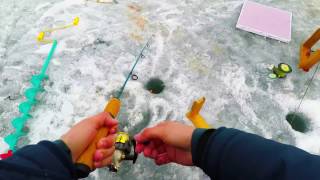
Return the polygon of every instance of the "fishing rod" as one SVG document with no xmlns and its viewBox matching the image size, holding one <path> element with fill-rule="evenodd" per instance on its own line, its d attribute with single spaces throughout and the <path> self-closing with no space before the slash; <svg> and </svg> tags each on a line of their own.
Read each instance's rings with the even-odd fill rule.
<svg viewBox="0 0 320 180">
<path fill-rule="evenodd" d="M 133 161 L 135 163 L 138 155 L 135 152 L 135 141 L 128 133 L 124 132 L 118 132 L 115 143 L 115 152 L 113 156 L 113 160 L 111 165 L 109 166 L 110 171 L 116 172 L 119 170 L 122 161 L 127 160 Z M 77 160 L 75 164 L 77 176 L 79 178 L 83 178 L 88 176 L 90 172 L 95 170 L 93 163 L 93 159 L 94 153 L 97 149 L 96 145 L 99 140 L 104 137 L 108 135 L 109 129 L 103 126 L 98 132 L 94 140 L 81 155 L 79 159 Z M 149 39 L 142 49 L 137 57 L 136 56 L 135 62 L 131 70 L 127 76 L 125 81 L 120 89 L 120 90 L 116 97 L 111 98 L 108 102 L 103 112 L 108 112 L 113 118 L 117 117 L 120 111 L 121 102 L 120 99 L 129 80 L 132 75 L 134 70 L 141 59 L 144 58 L 144 52 L 150 45 L 151 39 L 152 41 L 153 36 L 149 38 Z"/>
<path fill-rule="evenodd" d="M 151 40 L 152 40 L 152 36 L 147 42 L 140 52 L 136 59 L 134 64 L 126 79 L 124 83 L 120 89 L 120 90 L 116 98 L 119 99 L 120 99 L 126 86 L 128 81 L 132 75 L 135 68 L 138 62 L 143 58 L 144 58 L 143 52 L 148 48 L 149 48 Z"/>
</svg>

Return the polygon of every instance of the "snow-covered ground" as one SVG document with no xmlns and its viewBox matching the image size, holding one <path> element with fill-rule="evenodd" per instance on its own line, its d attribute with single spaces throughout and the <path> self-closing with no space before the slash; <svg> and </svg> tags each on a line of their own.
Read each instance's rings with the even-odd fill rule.
<svg viewBox="0 0 320 180">
<path fill-rule="evenodd" d="M 76 0 L 0 0 L 0 153 L 8 149 L 2 139 L 13 130 L 9 120 L 19 115 L 17 105 L 24 101 L 23 91 L 30 86 L 29 81 L 32 75 L 39 72 L 44 59 L 48 53 L 51 45 L 39 45 L 36 41 L 37 33 L 44 29 L 70 23 L 77 16 L 81 18 L 79 26 L 51 33 L 51 38 L 58 40 L 58 48 L 48 70 L 49 80 L 45 82 L 45 92 L 40 95 L 40 103 L 32 113 L 33 117 L 27 124 L 30 133 L 20 142 L 20 146 L 37 142 L 44 139 L 55 140 L 75 123 L 102 110 L 109 97 L 119 89 L 128 73 L 137 54 L 150 36 L 154 35 L 150 48 L 145 54 L 146 58 L 141 61 L 134 72 L 139 76 L 139 80 L 129 82 L 124 94 L 122 110 L 120 115 L 121 127 L 133 134 L 146 127 L 167 119 L 189 122 L 184 116 L 193 100 L 203 96 L 208 99 L 201 114 L 215 127 L 227 126 L 258 134 L 285 143 L 294 145 L 316 154 L 320 154 L 320 96 L 318 92 L 320 85 L 320 72 L 316 77 L 301 107 L 300 111 L 310 119 L 311 130 L 304 134 L 294 131 L 285 120 L 286 114 L 295 110 L 306 87 L 306 83 L 312 73 L 304 73 L 296 68 L 299 60 L 299 44 L 318 28 L 320 23 L 320 0 L 258 1 L 259 2 L 293 12 L 292 41 L 288 44 L 269 39 L 239 30 L 235 28 L 243 1 L 239 0 L 119 0 L 115 3 L 98 4 L 93 1 Z M 150 161 L 140 156 L 135 167 L 126 162 L 121 170 L 117 175 L 109 173 L 107 169 L 100 169 L 87 179 L 139 179 L 200 179 L 204 177 L 200 170 L 173 165 L 157 167 Z M 267 78 L 268 72 L 265 68 L 270 64 L 277 64 L 284 61 L 294 66 L 294 72 L 285 80 L 271 80 Z M 144 85 L 151 77 L 158 77 L 166 83 L 166 89 L 159 95 L 152 94 L 144 89 Z"/>
</svg>

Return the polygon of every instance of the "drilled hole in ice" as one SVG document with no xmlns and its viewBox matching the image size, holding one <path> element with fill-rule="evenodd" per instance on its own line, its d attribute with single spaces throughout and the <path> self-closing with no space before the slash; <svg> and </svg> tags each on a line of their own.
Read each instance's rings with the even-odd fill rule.
<svg viewBox="0 0 320 180">
<path fill-rule="evenodd" d="M 293 129 L 299 132 L 305 133 L 310 130 L 310 120 L 303 114 L 301 113 L 291 112 L 287 114 L 286 117 L 287 122 L 290 124 Z"/>
<path fill-rule="evenodd" d="M 145 85 L 145 89 L 154 94 L 159 94 L 164 90 L 165 86 L 164 82 L 161 79 L 157 78 L 151 78 Z"/>
</svg>

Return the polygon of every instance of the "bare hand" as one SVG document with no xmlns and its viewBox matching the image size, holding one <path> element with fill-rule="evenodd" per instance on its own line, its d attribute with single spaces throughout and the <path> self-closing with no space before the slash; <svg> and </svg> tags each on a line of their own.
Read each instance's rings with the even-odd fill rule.
<svg viewBox="0 0 320 180">
<path fill-rule="evenodd" d="M 111 164 L 113 152 L 114 152 L 114 145 L 118 122 L 109 115 L 109 113 L 103 112 L 97 115 L 86 119 L 80 122 L 70 129 L 66 134 L 61 137 L 62 141 L 64 141 L 71 151 L 73 161 L 75 162 L 87 147 L 91 144 L 100 128 L 105 127 L 109 128 L 109 134 L 105 137 L 100 140 L 97 145 L 97 149 L 94 155 L 94 164 L 96 168 L 99 168 Z"/>
<path fill-rule="evenodd" d="M 163 122 L 152 128 L 147 128 L 137 135 L 135 137 L 137 143 L 136 152 L 139 153 L 144 153 L 144 156 L 148 157 L 154 160 L 157 165 L 161 165 L 166 164 L 172 162 L 180 164 L 189 166 L 193 165 L 192 161 L 191 148 L 191 141 L 194 127 L 185 125 L 177 122 L 173 122 L 167 121 L 168 122 Z"/>
</svg>

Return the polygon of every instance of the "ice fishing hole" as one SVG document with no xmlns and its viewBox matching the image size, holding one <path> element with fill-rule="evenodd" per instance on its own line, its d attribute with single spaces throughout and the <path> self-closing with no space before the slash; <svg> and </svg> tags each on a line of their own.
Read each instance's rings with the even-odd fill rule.
<svg viewBox="0 0 320 180">
<path fill-rule="evenodd" d="M 164 90 L 165 86 L 164 82 L 161 79 L 157 78 L 151 78 L 145 85 L 145 89 L 154 94 L 159 94 Z"/>
<path fill-rule="evenodd" d="M 287 122 L 290 124 L 293 129 L 300 132 L 305 133 L 310 130 L 310 121 L 305 115 L 301 113 L 292 112 L 288 114 L 287 113 L 286 118 Z"/>
</svg>

